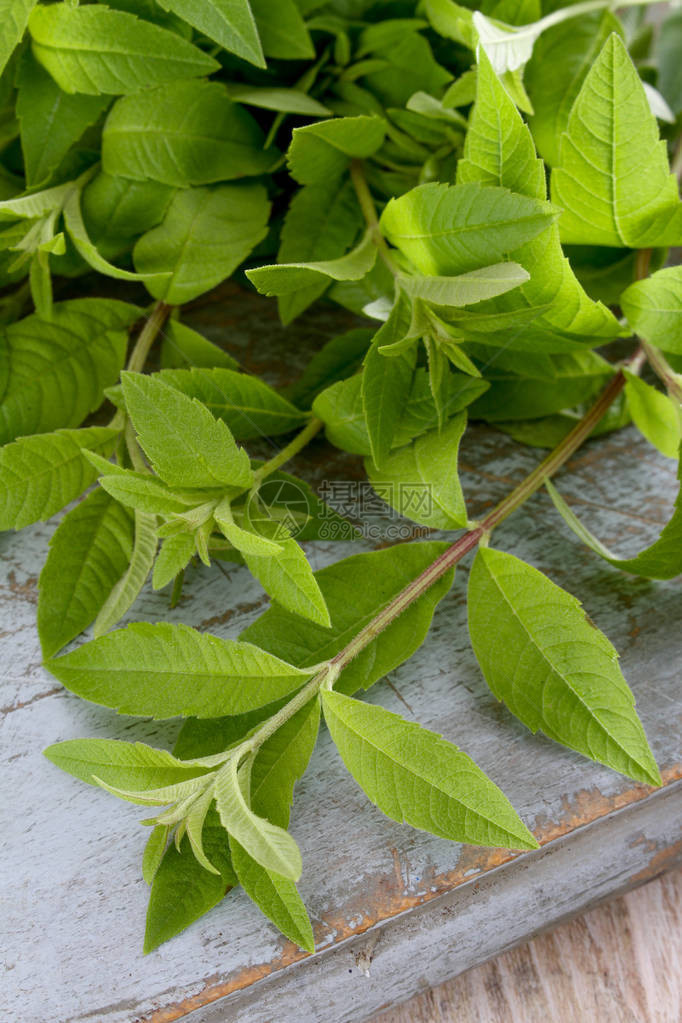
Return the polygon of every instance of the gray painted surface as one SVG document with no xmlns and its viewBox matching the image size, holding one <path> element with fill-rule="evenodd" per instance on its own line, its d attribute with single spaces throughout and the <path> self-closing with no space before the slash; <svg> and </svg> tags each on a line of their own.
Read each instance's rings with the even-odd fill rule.
<svg viewBox="0 0 682 1023">
<path fill-rule="evenodd" d="M 543 927 L 666 865 L 679 825 L 679 792 L 671 786 L 680 769 L 679 674 L 682 657 L 679 583 L 654 583 L 621 575 L 579 545 L 541 493 L 500 528 L 495 542 L 534 564 L 577 595 L 617 647 L 652 746 L 669 786 L 657 795 L 526 730 L 487 691 L 467 642 L 465 604 L 466 567 L 459 570 L 453 589 L 439 606 L 429 639 L 417 654 L 367 697 L 437 730 L 466 750 L 501 787 L 548 848 L 510 862 L 489 851 L 462 847 L 390 822 L 371 806 L 343 768 L 324 730 L 307 774 L 298 787 L 291 828 L 303 851 L 304 872 L 300 887 L 313 919 L 319 951 L 313 959 L 296 964 L 297 954 L 238 890 L 180 937 L 145 958 L 140 952 L 148 891 L 139 874 L 146 812 L 82 784 L 56 770 L 40 754 L 46 744 L 71 737 L 100 736 L 172 745 L 178 724 L 138 721 L 85 703 L 61 689 L 42 667 L 34 620 L 38 577 L 54 522 L 0 536 L 0 678 L 2 682 L 2 802 L 12 810 L 3 832 L 3 916 L 6 973 L 0 997 L 2 1023 L 127 1023 L 144 1018 L 167 1022 L 235 987 L 246 987 L 235 1003 L 200 1009 L 195 1021 L 320 1019 L 330 1023 L 359 1018 L 472 965 Z M 587 445 L 558 481 L 562 492 L 603 540 L 630 554 L 654 538 L 669 513 L 676 491 L 674 468 L 629 429 Z M 169 613 L 166 594 L 146 590 L 128 619 L 181 621 L 233 638 L 265 605 L 260 588 L 243 569 L 201 568 L 192 573 L 180 607 Z M 471 515 L 479 515 L 536 464 L 540 455 L 482 427 L 468 437 L 460 456 Z M 314 480 L 361 477 L 361 465 L 319 442 L 306 472 Z M 282 329 L 250 305 L 229 336 L 252 337 L 266 325 L 277 344 Z M 309 552 L 315 568 L 370 545 L 315 544 Z M 356 970 L 353 956 L 381 929 L 369 981 Z M 320 332 L 319 319 L 300 342 L 299 365 Z M 259 348 L 244 353 L 255 369 L 267 357 Z M 218 335 L 215 327 L 198 313 L 194 325 Z"/>
</svg>

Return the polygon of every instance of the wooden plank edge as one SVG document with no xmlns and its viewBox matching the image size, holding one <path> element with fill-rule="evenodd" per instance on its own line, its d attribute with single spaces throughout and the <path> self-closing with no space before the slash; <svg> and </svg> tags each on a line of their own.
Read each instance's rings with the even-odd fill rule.
<svg viewBox="0 0 682 1023">
<path fill-rule="evenodd" d="M 619 815 L 635 814 L 681 792 L 682 766 L 680 762 L 662 772 L 664 786 L 655 791 L 645 785 L 635 785 L 621 792 L 605 797 L 597 788 L 579 790 L 573 797 L 564 799 L 563 811 L 559 819 L 537 818 L 534 829 L 542 848 L 536 852 L 518 854 L 507 850 L 464 846 L 456 867 L 451 871 L 428 878 L 418 895 L 406 893 L 398 851 L 394 850 L 395 871 L 393 876 L 378 875 L 332 914 L 326 915 L 317 929 L 318 950 L 313 957 L 303 952 L 292 943 L 284 941 L 281 955 L 266 962 L 257 963 L 227 979 L 211 977 L 196 994 L 153 1010 L 150 1014 L 136 1017 L 136 1023 L 173 1023 L 192 1014 L 192 1022 L 203 1023 L 204 1015 L 194 1016 L 214 1003 L 242 1005 L 242 995 L 254 1012 L 251 995 L 263 987 L 287 983 L 285 975 L 293 971 L 299 976 L 306 965 L 317 972 L 321 963 L 363 934 L 383 928 L 407 914 L 414 913 L 457 893 L 462 888 L 470 889 L 487 881 L 490 875 L 513 868 L 534 873 L 543 855 L 565 846 L 566 842 Z M 649 848 L 643 849 L 641 861 L 621 889 L 640 883 L 668 868 L 672 846 L 657 847 L 655 854 L 648 858 Z M 528 932 L 503 947 L 508 947 L 533 935 Z M 281 1015 L 278 1006 L 277 1023 L 284 1023 L 290 1017 Z M 444 979 L 477 964 L 472 961 Z M 336 1023 L 337 1017 L 325 1015 L 325 1023 Z M 552 918 L 546 926 L 554 926 L 560 920 Z M 207 1023 L 222 1017 L 207 1015 Z M 608 889 L 603 897 L 607 897 L 617 889 Z M 250 1023 L 261 1017 L 248 1015 Z M 296 1018 L 295 1003 L 291 1020 Z M 491 955 L 503 950 L 500 946 Z"/>
</svg>

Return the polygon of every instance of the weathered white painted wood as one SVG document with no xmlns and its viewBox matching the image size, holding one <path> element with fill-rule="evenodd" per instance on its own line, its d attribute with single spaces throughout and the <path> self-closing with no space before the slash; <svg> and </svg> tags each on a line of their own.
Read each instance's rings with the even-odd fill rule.
<svg viewBox="0 0 682 1023">
<path fill-rule="evenodd" d="M 636 844 L 639 833 L 667 850 L 675 835 L 674 790 L 647 799 L 630 781 L 528 732 L 496 703 L 481 678 L 468 644 L 464 598 L 467 569 L 459 569 L 454 588 L 438 609 L 428 644 L 367 697 L 439 730 L 463 748 L 503 787 L 529 826 L 557 844 L 505 867 L 506 857 L 451 844 L 388 821 L 370 805 L 345 771 L 323 732 L 309 771 L 297 791 L 292 828 L 305 856 L 301 889 L 314 921 L 319 953 L 299 966 L 292 946 L 280 938 L 241 892 L 232 892 L 223 904 L 184 934 L 146 958 L 140 954 L 147 894 L 138 869 L 145 834 L 136 822 L 147 814 L 63 775 L 40 755 L 46 743 L 78 736 L 105 736 L 172 744 L 177 724 L 143 722 L 88 705 L 62 690 L 42 668 L 34 622 L 37 578 L 54 522 L 0 537 L 0 674 L 3 705 L 1 799 L 12 811 L 4 831 L 3 906 L 7 976 L 0 999 L 0 1018 L 7 1023 L 126 1023 L 143 1018 L 167 1022 L 235 985 L 248 986 L 242 1019 L 300 1019 L 300 984 L 321 984 L 338 1007 L 305 1015 L 331 1023 L 376 1011 L 397 984 L 395 998 L 406 998 L 422 983 L 440 980 L 625 884 L 652 859 L 649 847 Z M 654 750 L 668 781 L 679 773 L 678 682 L 682 651 L 679 584 L 653 583 L 620 575 L 581 546 L 559 519 L 546 496 L 539 495 L 500 529 L 496 542 L 537 565 L 581 598 L 588 612 L 618 647 Z M 586 524 L 625 553 L 654 538 L 675 497 L 674 468 L 628 430 L 586 446 L 558 484 L 569 500 L 581 501 Z M 182 621 L 231 638 L 257 615 L 264 602 L 257 584 L 241 569 L 216 568 L 192 573 L 181 606 L 169 613 L 166 595 L 145 591 L 129 619 Z M 472 516 L 481 513 L 537 462 L 539 455 L 481 427 L 467 440 L 462 452 L 463 480 Z M 395 944 L 379 987 L 358 988 L 358 976 L 348 974 L 348 951 L 337 948 L 348 936 L 415 916 L 415 922 Z M 229 328 L 251 366 L 268 363 L 272 341 L 282 336 L 269 303 L 247 304 L 239 324 Z M 319 441 L 302 464 L 314 479 L 361 477 L 359 461 L 338 454 Z M 451 892 L 467 875 L 491 885 L 489 926 L 479 926 L 473 883 Z M 447 915 L 436 898 L 469 905 L 467 930 L 438 931 Z M 583 825 L 620 807 L 620 815 L 598 825 L 600 838 L 589 845 L 592 867 L 583 869 Z M 311 552 L 315 568 L 363 547 L 318 543 Z M 278 373 L 291 375 L 320 334 L 317 318 L 298 349 Z M 196 326 L 223 338 L 227 329 L 208 320 L 223 315 L 213 306 L 198 311 Z M 201 1021 L 235 1018 L 230 1008 L 199 1012 Z M 440 933 L 458 953 L 434 956 Z M 344 1003 L 346 977 L 363 994 Z"/>
</svg>

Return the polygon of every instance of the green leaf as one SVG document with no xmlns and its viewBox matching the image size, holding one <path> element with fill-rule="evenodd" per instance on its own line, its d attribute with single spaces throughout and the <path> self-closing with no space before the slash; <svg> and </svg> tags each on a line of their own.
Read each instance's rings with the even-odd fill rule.
<svg viewBox="0 0 682 1023">
<path fill-rule="evenodd" d="M 646 93 L 622 40 L 614 33 L 609 38 L 585 79 L 573 106 L 566 131 L 561 139 L 559 161 L 551 177 L 552 201 L 564 209 L 560 222 L 561 240 L 568 244 L 594 244 L 617 247 L 640 248 L 678 244 L 682 241 L 682 212 L 676 179 L 669 169 L 665 143 L 659 139 L 657 122 L 650 110 Z"/>
<path fill-rule="evenodd" d="M 506 188 L 483 186 L 473 183 L 450 186 L 437 182 L 418 186 L 402 196 L 390 200 L 381 216 L 381 226 L 388 239 L 405 254 L 422 274 L 456 275 L 501 261 L 509 251 L 515 249 L 549 227 L 557 215 L 549 203 L 512 193 Z"/>
<path fill-rule="evenodd" d="M 22 38 L 28 24 L 30 13 L 38 0 L 2 0 L 0 7 L 0 73 L 4 71 L 12 54 Z"/>
<path fill-rule="evenodd" d="M 135 539 L 130 563 L 126 571 L 118 581 L 100 611 L 94 623 L 93 634 L 95 638 L 104 634 L 115 626 L 127 612 L 137 598 L 151 571 L 154 563 L 158 542 L 156 534 L 156 517 L 141 511 L 135 511 Z"/>
<path fill-rule="evenodd" d="M 637 375 L 625 370 L 626 380 L 625 392 L 627 404 L 634 423 L 651 444 L 667 457 L 677 458 L 681 440 L 682 412 L 668 396 L 640 379 Z"/>
<path fill-rule="evenodd" d="M 231 101 L 222 83 L 206 80 L 181 80 L 116 100 L 107 118 L 102 135 L 102 161 L 105 172 L 137 180 L 151 179 L 167 185 L 183 188 L 261 174 L 271 169 L 280 156 L 276 150 L 263 148 L 264 136 L 258 124 L 242 106 Z"/>
<path fill-rule="evenodd" d="M 297 4 L 294 0 L 250 0 L 265 54 L 270 57 L 295 60 L 314 59 L 315 51 Z"/>
<path fill-rule="evenodd" d="M 590 351 L 569 355 L 527 356 L 515 368 L 518 372 L 496 367 L 494 361 L 486 371 L 486 378 L 491 386 L 470 408 L 470 418 L 482 418 L 490 421 L 539 418 L 587 401 L 596 395 L 613 373 L 613 367 L 600 356 Z"/>
<path fill-rule="evenodd" d="M 137 623 L 104 636 L 49 662 L 50 671 L 70 690 L 93 702 L 115 708 L 121 713 L 162 718 L 191 715 L 205 717 L 238 714 L 272 702 L 298 688 L 311 673 L 288 664 L 250 643 L 223 640 L 208 634 L 203 634 L 183 625 Z"/>
<path fill-rule="evenodd" d="M 173 192 L 170 188 L 154 182 L 137 182 L 101 172 L 86 184 L 81 195 L 81 209 L 88 236 L 106 258 L 112 258 L 131 248 L 136 237 L 155 226 L 163 219 Z"/>
<path fill-rule="evenodd" d="M 400 448 L 389 455 L 380 468 L 370 461 L 365 464 L 368 476 L 377 494 L 402 515 L 418 523 L 440 529 L 459 529 L 467 524 L 466 507 L 457 471 L 457 460 L 460 441 L 466 427 L 466 414 L 460 413 L 451 419 L 442 430 L 427 433 L 406 447 Z"/>
<path fill-rule="evenodd" d="M 0 449 L 0 529 L 20 529 L 34 522 L 45 520 L 81 494 L 95 481 L 97 473 L 82 453 L 83 448 L 110 455 L 119 432 L 105 427 L 92 427 L 78 430 L 63 430 L 52 433 L 24 437 Z"/>
<path fill-rule="evenodd" d="M 189 494 L 181 495 L 167 487 L 162 481 L 148 473 L 138 473 L 131 470 L 117 469 L 99 479 L 99 484 L 115 499 L 128 507 L 152 514 L 169 515 L 188 512 L 189 508 L 200 504 L 202 494 L 197 493 L 193 500 Z M 102 471 L 115 470 L 112 465 Z"/>
<path fill-rule="evenodd" d="M 304 904 L 293 881 L 260 866 L 235 839 L 230 838 L 230 847 L 232 860 L 238 880 L 246 892 L 268 919 L 272 921 L 285 936 L 305 950 L 312 953 L 315 949 L 312 927 Z"/>
<path fill-rule="evenodd" d="M 51 539 L 48 556 L 40 576 L 37 624 L 44 657 L 50 658 L 91 623 L 105 603 L 112 589 L 126 570 L 133 549 L 133 524 L 131 514 L 103 491 L 97 489 L 66 515 Z"/>
<path fill-rule="evenodd" d="M 254 811 L 281 827 L 287 827 L 294 785 L 305 771 L 319 731 L 320 709 L 319 699 L 313 699 L 284 724 L 260 747 L 251 771 L 250 799 Z M 240 882 L 250 897 L 262 911 L 287 937 L 309 951 L 315 950 L 312 931 L 305 907 L 293 883 L 261 867 L 233 838 L 230 843 L 234 867 Z M 189 735 L 193 730 L 193 722 L 189 721 L 182 730 Z"/>
<path fill-rule="evenodd" d="M 143 235 L 136 244 L 133 254 L 133 261 L 138 272 L 145 273 L 171 271 L 172 275 L 165 283 L 149 285 L 148 289 L 153 296 L 170 304 L 183 304 L 214 287 L 231 274 L 265 236 L 270 207 L 264 187 L 256 183 L 181 190 L 174 196 L 162 223 Z"/>
<path fill-rule="evenodd" d="M 368 230 L 357 247 L 342 257 L 333 260 L 302 263 L 270 264 L 246 271 L 247 276 L 261 294 L 270 296 L 277 295 L 286 295 L 312 286 L 316 287 L 320 277 L 336 280 L 358 280 L 371 270 L 376 260 L 377 250 L 373 240 L 372 233 Z"/>
<path fill-rule="evenodd" d="M 354 242 L 362 227 L 363 220 L 351 181 L 332 176 L 300 189 L 290 201 L 281 231 L 278 261 L 282 263 L 325 261 L 335 259 L 343 255 Z M 318 278 L 308 288 L 290 295 L 281 296 L 277 302 L 282 323 L 288 324 L 326 290 L 329 281 L 323 276 Z"/>
<path fill-rule="evenodd" d="M 133 93 L 167 81 L 210 74 L 219 68 L 218 63 L 206 54 L 174 33 L 125 12 L 116 11 L 102 5 L 75 7 L 68 3 L 57 3 L 49 6 L 40 5 L 33 10 L 29 19 L 34 55 L 65 92 L 96 95 Z"/>
<path fill-rule="evenodd" d="M 180 532 L 164 540 L 156 560 L 153 571 L 152 584 L 155 590 L 163 588 L 177 576 L 186 566 L 195 552 L 195 539 L 192 533 Z"/>
<path fill-rule="evenodd" d="M 370 455 L 371 449 L 362 404 L 362 381 L 360 376 L 354 376 L 330 386 L 314 400 L 313 413 L 324 421 L 327 439 L 334 445 L 352 453 Z M 413 380 L 409 398 L 403 410 L 394 439 L 393 449 L 404 445 L 414 438 L 420 436 L 439 425 L 439 418 L 430 387 L 428 375 L 423 368 L 417 368 Z M 453 415 L 468 405 L 489 388 L 490 384 L 480 378 L 476 379 L 461 373 L 450 373 L 447 378 L 448 390 L 445 405 L 449 415 Z"/>
<path fill-rule="evenodd" d="M 613 32 L 623 33 L 617 17 L 608 10 L 591 12 L 549 29 L 539 39 L 524 74 L 524 82 L 533 104 L 534 114 L 528 121 L 538 150 L 550 167 L 558 164 L 562 132 L 566 131 L 572 106 L 591 67 L 595 62 L 605 42 Z"/>
<path fill-rule="evenodd" d="M 529 280 L 529 275 L 523 267 L 516 263 L 508 262 L 489 266 L 456 276 L 399 276 L 400 287 L 413 299 L 418 298 L 436 305 L 460 307 L 476 303 L 512 290 Z"/>
<path fill-rule="evenodd" d="M 286 113 L 298 114 L 311 117 L 321 117 L 330 116 L 332 112 L 311 96 L 297 88 L 276 87 L 229 83 L 227 87 L 228 95 L 233 101 L 250 106 Z"/>
<path fill-rule="evenodd" d="M 382 145 L 386 126 L 383 119 L 375 116 L 358 116 L 332 119 L 294 129 L 287 157 L 290 173 L 301 184 L 307 185 L 318 183 L 339 176 L 354 158 L 366 158 L 374 154 Z"/>
<path fill-rule="evenodd" d="M 236 439 L 243 440 L 286 433 L 302 425 L 307 417 L 285 398 L 259 378 L 227 369 L 163 370 L 160 376 L 161 380 L 185 394 L 202 402 L 216 418 L 225 422 Z"/>
<path fill-rule="evenodd" d="M 651 343 L 665 351 L 682 356 L 682 266 L 673 266 L 658 271 L 650 277 L 632 284 L 621 295 L 621 305 L 624 313 L 634 331 Z"/>
<path fill-rule="evenodd" d="M 235 523 L 231 510 L 229 499 L 225 499 L 217 507 L 214 512 L 214 518 L 220 530 L 235 548 L 245 555 L 252 555 L 269 557 L 280 554 L 283 548 L 281 544 L 243 528 Z"/>
<path fill-rule="evenodd" d="M 546 480 L 547 488 L 556 507 L 568 525 L 585 544 L 616 568 L 634 575 L 657 579 L 671 579 L 682 574 L 682 487 L 678 493 L 672 517 L 663 529 L 658 539 L 650 546 L 633 558 L 619 558 L 589 532 L 566 503 L 553 485 Z M 678 472 L 678 479 L 681 479 L 682 467 Z"/>
<path fill-rule="evenodd" d="M 218 773 L 215 782 L 216 805 L 223 826 L 256 862 L 266 869 L 292 881 L 298 880 L 302 871 L 302 864 L 300 852 L 294 840 L 286 831 L 254 813 L 247 804 L 240 783 L 237 758 L 233 756 Z"/>
<path fill-rule="evenodd" d="M 96 271 L 116 279 L 134 281 L 138 280 L 161 283 L 168 280 L 169 272 L 153 273 L 148 275 L 136 273 L 119 268 L 104 259 L 88 235 L 81 211 L 81 188 L 75 184 L 71 190 L 63 205 L 63 214 L 65 227 L 69 237 L 78 253 L 85 262 Z"/>
<path fill-rule="evenodd" d="M 586 616 L 579 602 L 538 571 L 512 555 L 489 549 L 479 549 L 471 571 L 468 597 L 470 637 L 485 678 L 494 693 L 533 733 L 540 729 L 549 737 L 636 780 L 656 785 L 662 782 L 634 706 L 634 698 L 618 666 L 618 655 L 609 641 Z"/>
<path fill-rule="evenodd" d="M 485 53 L 481 53 L 478 72 L 476 104 L 470 118 L 463 158 L 457 164 L 457 183 L 479 182 L 484 185 L 498 185 L 535 199 L 544 200 L 547 194 L 544 166 L 537 158 L 532 138 L 514 104 L 495 74 Z M 530 280 L 512 293 L 487 304 L 476 311 L 478 315 L 500 313 L 519 314 L 518 327 L 523 328 L 521 315 L 535 310 L 538 330 L 570 331 L 582 345 L 591 334 L 597 337 L 614 337 L 621 332 L 616 319 L 605 307 L 590 300 L 576 278 L 561 248 L 558 224 L 553 224 L 550 228 L 521 246 L 515 245 L 510 255 L 529 272 Z M 551 351 L 548 339 L 543 339 L 538 350 Z M 502 333 L 500 343 L 506 346 L 511 340 Z M 520 328 L 521 340 L 527 333 Z"/>
<path fill-rule="evenodd" d="M 160 5 L 164 10 L 172 12 L 225 49 L 261 68 L 265 67 L 262 48 L 249 0 L 159 0 Z"/>
<path fill-rule="evenodd" d="M 361 386 L 362 404 L 372 457 L 376 465 L 382 466 L 389 454 L 394 441 L 399 423 L 410 395 L 414 373 L 416 354 L 414 347 L 391 358 L 387 358 L 378 351 L 382 336 L 380 331 L 375 337 L 365 359 Z"/>
<path fill-rule="evenodd" d="M 220 902 L 228 889 L 238 883 L 230 860 L 228 838 L 214 809 L 208 811 L 202 833 L 202 843 L 210 862 L 220 869 L 220 876 L 210 873 L 199 864 L 186 837 L 182 840 L 179 851 L 172 842 L 167 848 L 153 880 L 146 923 L 144 951 L 148 953 L 183 930 Z"/>
<path fill-rule="evenodd" d="M 242 638 L 300 666 L 313 666 L 331 658 L 416 576 L 447 548 L 446 543 L 428 542 L 403 544 L 374 552 L 354 555 L 314 573 L 326 603 L 332 624 L 329 629 L 301 619 L 281 607 L 273 606 L 242 633 Z M 342 672 L 337 688 L 348 694 L 369 687 L 411 656 L 425 639 L 436 606 L 451 586 L 453 573 L 448 573 L 413 604 L 352 661 Z"/>
<path fill-rule="evenodd" d="M 425 0 L 425 11 L 428 18 L 435 31 L 446 38 L 451 39 L 473 50 L 477 47 L 477 34 L 473 27 L 472 11 L 449 0 Z"/>
<path fill-rule="evenodd" d="M 192 487 L 215 487 L 227 484 L 243 487 L 249 486 L 252 476 L 248 455 L 238 447 L 225 423 L 215 419 L 206 407 L 165 383 L 157 376 L 144 376 L 134 373 L 122 373 L 121 377 L 127 408 L 141 445 L 159 476 L 171 486 Z"/>
<path fill-rule="evenodd" d="M 93 778 L 95 776 L 114 788 L 140 790 L 161 788 L 204 775 L 206 771 L 205 767 L 184 763 L 165 750 L 154 748 L 140 742 L 130 743 L 119 740 L 101 739 L 78 739 L 59 742 L 49 746 L 43 754 L 60 769 L 91 785 L 97 785 Z"/>
<path fill-rule="evenodd" d="M 282 518 L 284 526 L 301 542 L 308 540 L 327 540 L 331 539 L 348 541 L 357 539 L 358 535 L 354 526 L 321 500 L 306 481 L 282 471 L 270 473 L 260 485 L 257 498 L 268 508 L 268 514 L 275 517 L 281 509 L 287 512 Z"/>
<path fill-rule="evenodd" d="M 145 847 L 142 863 L 142 872 L 143 878 L 147 884 L 151 886 L 163 858 L 170 830 L 170 827 L 166 825 L 158 825 L 153 828 Z"/>
<path fill-rule="evenodd" d="M 414 23 L 407 28 L 400 18 L 366 28 L 361 37 L 364 41 L 363 50 L 372 53 L 375 59 L 375 68 L 368 67 L 367 72 L 363 77 L 366 85 L 388 107 L 399 107 L 405 105 L 413 94 L 422 91 L 431 95 L 439 95 L 444 87 L 452 79 L 452 74 L 436 62 L 428 41 L 415 31 L 410 31 Z M 384 38 L 375 34 L 378 28 Z"/>
<path fill-rule="evenodd" d="M 0 399 L 0 443 L 6 443 L 18 436 L 51 431 L 58 428 L 78 426 L 102 401 L 104 389 L 116 382 L 124 361 L 127 338 L 126 328 L 140 315 L 136 307 L 115 300 L 86 298 L 55 303 L 49 321 L 33 314 L 10 325 L 0 337 L 0 352 L 8 367 L 7 385 Z"/>
<path fill-rule="evenodd" d="M 437 734 L 380 707 L 366 704 L 337 692 L 324 692 L 322 696 L 325 719 L 343 762 L 370 800 L 390 818 L 453 841 L 520 849 L 538 848 L 537 843 L 502 792 L 468 756 Z"/>
<path fill-rule="evenodd" d="M 27 187 L 34 188 L 46 182 L 57 168 L 72 146 L 78 141 L 89 126 L 95 123 L 110 101 L 105 97 L 69 94 L 62 91 L 52 78 L 32 56 L 28 51 L 24 56 L 18 74 L 17 114 L 21 130 L 21 142 Z"/>
<path fill-rule="evenodd" d="M 275 540 L 281 546 L 281 553 L 262 556 L 243 550 L 245 562 L 251 572 L 271 598 L 288 610 L 323 627 L 330 626 L 329 613 L 311 567 L 303 551 L 295 540 L 287 537 L 276 523 L 264 517 L 256 521 L 257 530 L 267 538 Z"/>
<path fill-rule="evenodd" d="M 162 369 L 219 368 L 238 370 L 238 362 L 222 348 L 207 339 L 191 328 L 175 319 L 171 319 L 164 327 L 161 352 L 161 365 Z M 162 378 L 172 382 L 171 376 Z"/>
</svg>

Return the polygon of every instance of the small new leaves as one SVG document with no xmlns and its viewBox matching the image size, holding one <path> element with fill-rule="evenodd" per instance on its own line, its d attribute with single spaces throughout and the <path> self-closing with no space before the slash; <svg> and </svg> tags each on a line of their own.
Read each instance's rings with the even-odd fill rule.
<svg viewBox="0 0 682 1023">
<path fill-rule="evenodd" d="M 541 572 L 509 554 L 483 547 L 477 554 L 471 573 L 468 592 L 469 628 L 473 647 L 486 680 L 497 697 L 533 732 L 542 730 L 547 736 L 638 781 L 660 785 L 660 775 L 634 707 L 634 698 L 618 666 L 618 655 L 609 641 L 587 618 L 578 601 L 549 580 Z"/>
<path fill-rule="evenodd" d="M 238 447 L 225 423 L 215 419 L 202 403 L 186 396 L 157 377 L 124 372 L 121 376 L 127 409 L 137 433 L 141 445 L 159 476 L 171 486 L 188 487 L 219 487 L 228 484 L 237 487 L 248 487 L 253 478 L 247 453 Z"/>
<path fill-rule="evenodd" d="M 380 707 L 369 705 L 336 692 L 325 691 L 322 695 L 325 720 L 345 765 L 371 801 L 390 818 L 454 841 L 521 849 L 537 848 L 537 843 L 504 795 L 468 756 L 437 734 Z"/>
<path fill-rule="evenodd" d="M 239 714 L 271 703 L 299 688 L 311 672 L 287 663 L 250 643 L 223 640 L 182 625 L 138 623 L 101 637 L 49 663 L 50 670 L 70 690 L 93 702 L 116 709 L 121 713 L 164 718 L 179 716 L 216 717 L 227 714 Z"/>
<path fill-rule="evenodd" d="M 215 778 L 215 793 L 217 809 L 224 827 L 256 862 L 266 869 L 291 881 L 297 881 L 302 871 L 301 853 L 292 837 L 283 829 L 256 815 L 250 808 L 245 799 L 238 767 L 238 757 L 230 758 Z"/>
</svg>

